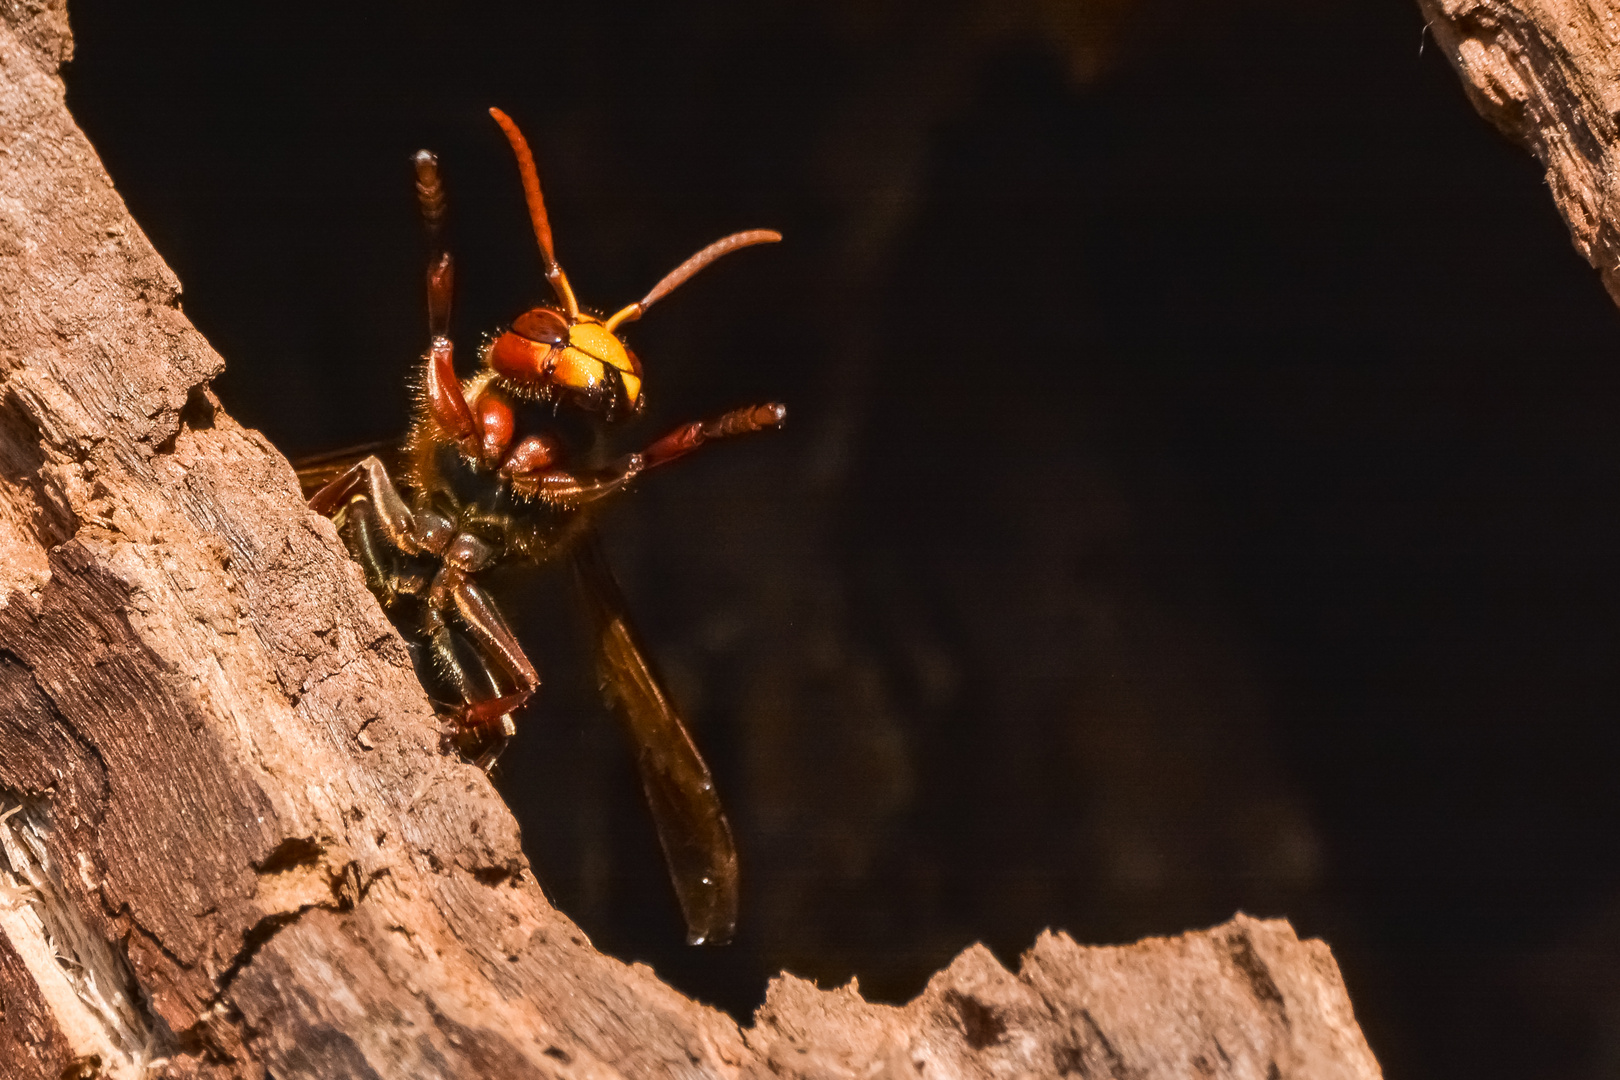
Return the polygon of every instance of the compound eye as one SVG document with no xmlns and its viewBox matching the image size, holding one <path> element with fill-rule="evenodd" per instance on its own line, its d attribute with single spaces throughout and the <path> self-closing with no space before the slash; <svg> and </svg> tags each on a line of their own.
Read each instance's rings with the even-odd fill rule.
<svg viewBox="0 0 1620 1080">
<path fill-rule="evenodd" d="M 522 337 L 532 341 L 557 347 L 568 340 L 568 323 L 561 314 L 546 308 L 535 308 L 519 316 L 512 324 L 512 331 Z"/>
</svg>

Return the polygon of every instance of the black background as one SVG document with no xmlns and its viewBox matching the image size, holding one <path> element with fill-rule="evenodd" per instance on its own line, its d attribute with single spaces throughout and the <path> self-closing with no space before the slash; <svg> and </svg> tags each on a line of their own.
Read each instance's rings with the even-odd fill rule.
<svg viewBox="0 0 1620 1080">
<path fill-rule="evenodd" d="M 562 259 L 586 303 L 615 309 L 704 242 L 741 227 L 778 227 L 786 243 L 732 257 L 681 290 L 628 334 L 647 366 L 651 410 L 624 444 L 752 400 L 787 401 L 789 429 L 705 454 L 644 483 L 605 524 L 624 583 L 725 793 L 744 853 L 746 913 L 736 945 L 688 951 L 621 737 L 597 705 L 566 587 L 541 577 L 501 592 L 547 680 L 499 774 L 546 890 L 603 947 L 746 1019 L 778 967 L 901 1001 L 962 946 L 982 939 L 1010 964 L 1046 925 L 1098 943 L 1210 925 L 1243 908 L 1331 941 L 1374 1049 L 1392 1077 L 1609 1077 L 1620 1067 L 1620 862 L 1616 834 L 1620 323 L 1596 276 L 1573 252 L 1532 160 L 1476 117 L 1410 3 L 1161 0 L 627 4 L 150 4 L 77 2 L 68 99 L 136 216 L 185 283 L 185 310 L 230 362 L 217 388 L 231 411 L 294 456 L 400 432 L 409 411 L 406 378 L 424 343 L 420 246 L 407 156 L 421 145 L 439 151 L 450 191 L 463 371 L 483 334 L 545 295 L 510 155 L 484 109 L 507 109 L 536 144 Z"/>
</svg>

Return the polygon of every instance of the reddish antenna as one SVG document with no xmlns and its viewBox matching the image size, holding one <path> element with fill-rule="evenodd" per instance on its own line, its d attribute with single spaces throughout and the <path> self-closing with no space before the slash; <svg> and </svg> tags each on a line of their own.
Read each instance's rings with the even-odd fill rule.
<svg viewBox="0 0 1620 1080">
<path fill-rule="evenodd" d="M 489 111 L 506 136 L 516 157 L 532 225 L 545 265 L 545 275 L 565 308 L 571 322 L 577 320 L 579 313 L 578 304 L 567 278 L 555 256 L 551 230 L 539 183 L 537 169 L 527 141 L 514 122 L 500 109 L 491 107 Z"/>
<path fill-rule="evenodd" d="M 761 243 L 773 243 L 782 240 L 781 234 L 772 230 L 760 229 L 735 233 L 709 244 L 668 273 L 640 300 L 613 314 L 604 324 L 610 332 L 623 323 L 636 320 L 651 306 L 711 263 L 735 250 Z"/>
</svg>

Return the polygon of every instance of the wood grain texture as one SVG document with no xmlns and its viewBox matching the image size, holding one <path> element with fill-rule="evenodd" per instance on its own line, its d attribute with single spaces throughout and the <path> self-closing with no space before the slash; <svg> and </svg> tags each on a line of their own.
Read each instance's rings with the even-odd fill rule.
<svg viewBox="0 0 1620 1080">
<path fill-rule="evenodd" d="M 1599 272 L 1612 297 L 1620 304 L 1620 107 L 1620 5 L 1607 0 L 1418 0 L 1430 31 L 1462 78 L 1463 85 L 1476 108 L 1506 134 L 1525 145 L 1541 161 L 1552 196 L 1568 225 L 1575 247 Z"/>
<path fill-rule="evenodd" d="M 1365 1078 L 1379 1076 L 1325 945 L 1299 941 L 1285 923 L 1239 919 L 1206 933 L 1118 948 L 1081 948 L 1062 935 L 1043 935 L 1014 976 L 980 947 L 967 951 L 913 1003 L 898 1009 L 782 976 L 750 1030 L 664 986 L 648 969 L 603 957 L 541 894 L 511 817 L 480 771 L 438 752 L 438 725 L 403 649 L 326 520 L 304 510 L 291 468 L 261 436 L 234 423 L 207 388 L 223 363 L 180 312 L 180 286 L 134 223 L 65 106 L 57 68 L 72 47 L 61 5 L 0 4 L 0 1077 L 865 1077 L 1058 1075 Z"/>
</svg>

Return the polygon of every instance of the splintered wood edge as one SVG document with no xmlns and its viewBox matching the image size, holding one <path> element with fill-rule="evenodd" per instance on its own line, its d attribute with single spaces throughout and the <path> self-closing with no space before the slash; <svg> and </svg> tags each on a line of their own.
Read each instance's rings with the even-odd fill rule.
<svg viewBox="0 0 1620 1080">
<path fill-rule="evenodd" d="M 1574 247 L 1598 270 L 1613 299 L 1620 303 L 1620 171 L 1617 112 L 1620 108 L 1620 8 L 1605 0 L 1417 0 L 1431 34 L 1458 73 L 1466 93 L 1479 112 L 1510 137 L 1524 145 L 1542 164 L 1552 197 L 1569 228 Z"/>
<path fill-rule="evenodd" d="M 72 51 L 63 6 L 0 5 L 0 909 L 0 1056 L 7 1076 L 210 1077 L 889 1077 L 1083 1074 L 1365 1078 L 1379 1076 L 1326 946 L 1298 940 L 1286 923 L 1238 919 L 1209 931 L 1113 948 L 1083 948 L 1061 934 L 1042 935 L 1014 976 L 981 947 L 970 948 L 904 1008 L 867 1003 L 852 986 L 826 991 L 784 974 L 748 1029 L 666 987 L 645 967 L 602 957 L 546 899 L 522 851 L 516 823 L 479 770 L 438 752 L 438 726 L 401 645 L 327 521 L 305 510 L 291 468 L 260 435 L 236 425 L 207 387 L 223 363 L 180 312 L 180 285 L 128 215 L 94 152 L 66 111 L 57 66 Z"/>
</svg>

